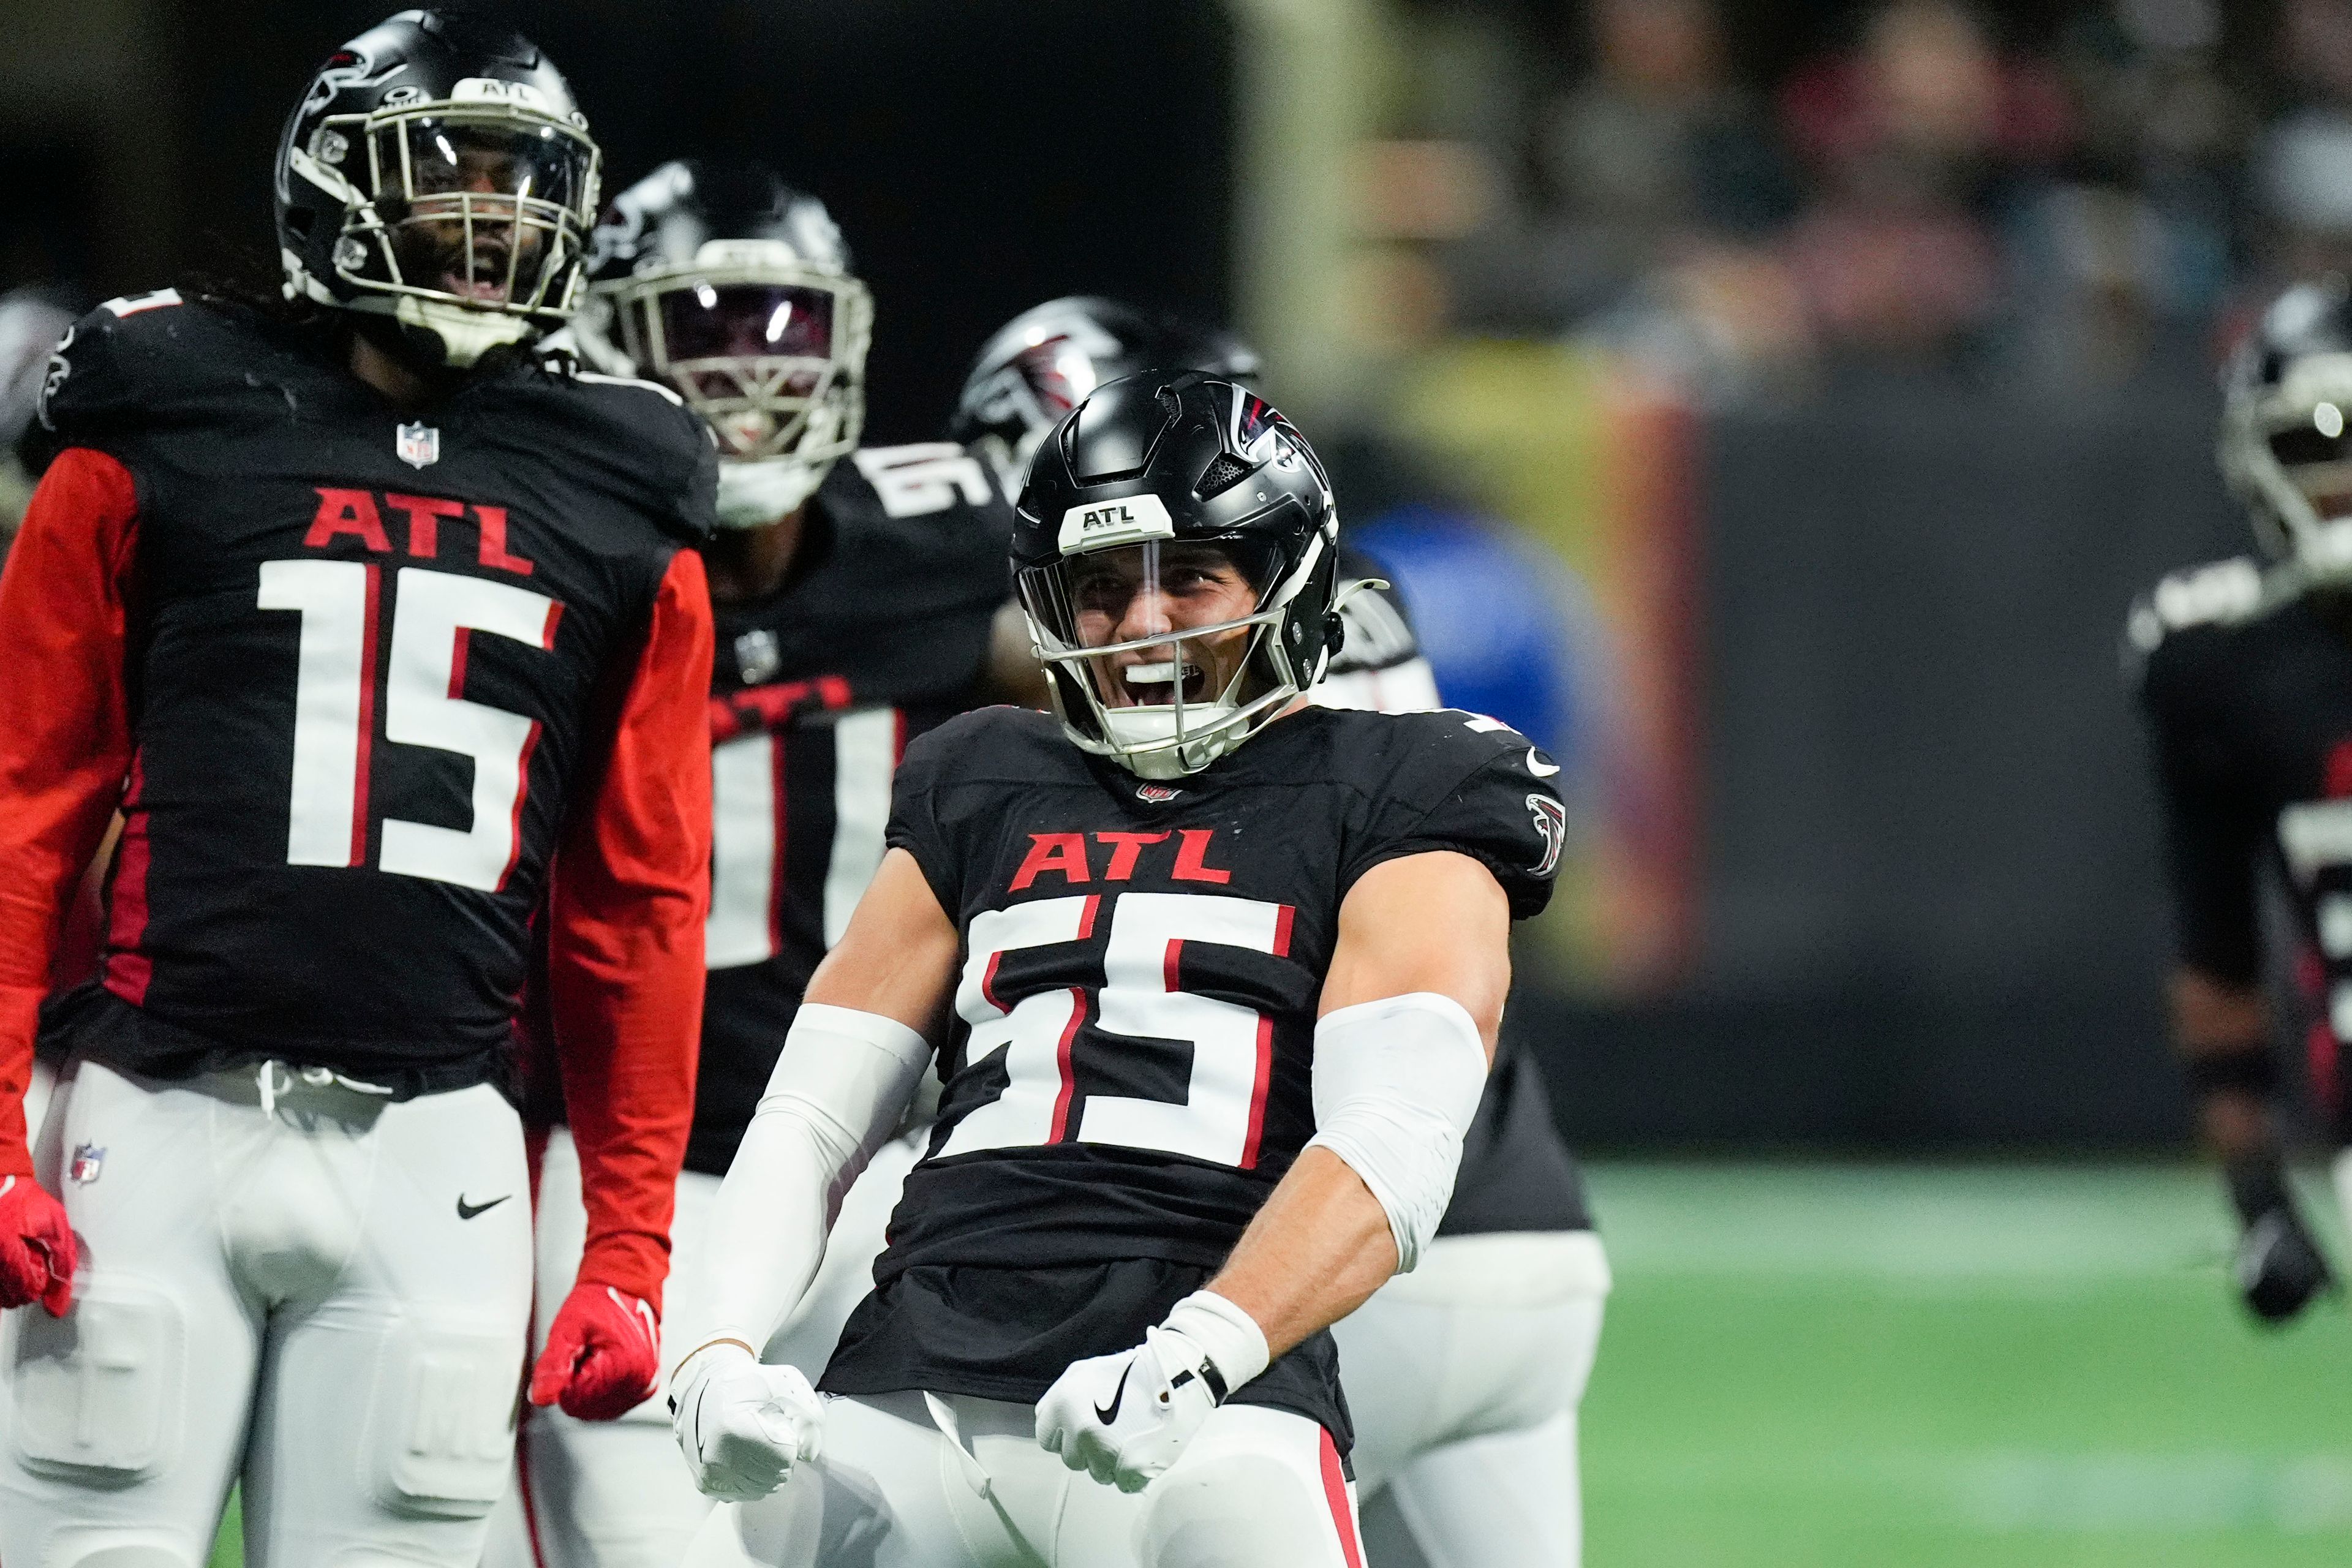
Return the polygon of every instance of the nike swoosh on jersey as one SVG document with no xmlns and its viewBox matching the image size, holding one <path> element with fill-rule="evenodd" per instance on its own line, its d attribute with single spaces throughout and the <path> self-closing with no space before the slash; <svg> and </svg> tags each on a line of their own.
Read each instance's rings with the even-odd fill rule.
<svg viewBox="0 0 2352 1568">
<path fill-rule="evenodd" d="M 1122 1405 L 1125 1384 L 1132 1370 L 1131 1361 L 1123 1370 L 1118 1383 L 1114 1391 L 1114 1397 L 1108 1408 L 1098 1405 L 1095 1406 L 1095 1413 L 1098 1420 L 1108 1426 L 1114 1423 Z"/>
<path fill-rule="evenodd" d="M 1537 749 L 1530 747 L 1527 755 L 1526 764 L 1529 772 L 1537 777 L 1553 776 L 1561 771 L 1560 765 L 1542 761 Z"/>
<path fill-rule="evenodd" d="M 509 1199 L 512 1194 L 506 1194 L 479 1205 L 471 1205 L 460 1194 L 457 1201 L 457 1213 L 461 1221 L 469 1220 Z"/>
</svg>

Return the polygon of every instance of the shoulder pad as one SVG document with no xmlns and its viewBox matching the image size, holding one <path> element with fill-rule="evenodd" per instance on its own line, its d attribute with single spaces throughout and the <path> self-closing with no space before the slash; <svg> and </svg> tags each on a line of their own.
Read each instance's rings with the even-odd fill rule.
<svg viewBox="0 0 2352 1568">
<path fill-rule="evenodd" d="M 2235 625 L 2252 617 L 2262 609 L 2264 601 L 2263 571 L 2252 558 L 2239 557 L 2176 573 L 2163 579 L 2147 597 L 2135 604 L 2127 619 L 2126 633 L 2130 646 L 2143 654 L 2152 652 L 2167 635 L 2198 626 Z"/>
<path fill-rule="evenodd" d="M 161 380 L 155 373 L 179 333 L 157 331 L 151 321 L 130 326 L 131 320 L 166 311 L 175 319 L 188 312 L 177 289 L 166 289 L 109 300 L 71 326 L 51 353 L 38 395 L 37 413 L 41 426 L 67 445 L 100 437 L 119 421 L 152 400 Z"/>
</svg>

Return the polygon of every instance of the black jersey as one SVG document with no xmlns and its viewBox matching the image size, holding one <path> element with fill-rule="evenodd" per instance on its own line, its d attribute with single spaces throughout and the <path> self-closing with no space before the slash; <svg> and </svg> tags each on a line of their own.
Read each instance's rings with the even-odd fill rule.
<svg viewBox="0 0 2352 1568">
<path fill-rule="evenodd" d="M 1279 721 L 1200 774 L 1150 784 L 1074 748 L 1048 715 L 995 707 L 950 721 L 910 749 L 900 770 L 887 842 L 910 853 L 963 935 L 963 965 L 941 1069 L 945 1090 L 926 1154 L 909 1173 L 876 1272 L 878 1290 L 851 1321 L 824 1384 L 842 1393 L 918 1387 L 1034 1401 L 1071 1361 L 1128 1348 L 1088 1313 L 974 1318 L 972 1270 L 1123 1270 L 1163 1265 L 1170 1289 L 1216 1269 L 1314 1131 L 1310 1075 L 1317 1008 L 1344 897 L 1367 869 L 1406 854 L 1454 849 L 1492 869 L 1521 918 L 1547 902 L 1561 844 L 1561 808 L 1539 752 L 1496 721 L 1454 711 L 1393 715 L 1308 709 Z M 968 1304 L 953 1353 L 915 1330 L 944 1293 Z M 1174 1300 L 1153 1296 L 1132 1310 L 1164 1311 Z M 1293 1355 L 1328 1357 L 1320 1337 Z"/>
<path fill-rule="evenodd" d="M 688 1168 L 723 1176 L 755 1110 L 812 972 L 842 931 L 883 856 L 893 773 L 908 742 L 973 703 L 985 674 L 993 617 L 1009 595 L 1005 562 L 1010 518 L 982 463 L 951 443 L 859 450 L 832 469 L 810 504 L 800 563 L 783 590 L 757 604 L 719 607 L 712 701 L 714 840 L 702 1053 Z"/>
<path fill-rule="evenodd" d="M 63 1010 L 100 1054 L 157 1073 L 269 1057 L 416 1089 L 481 1080 L 498 1067 L 525 973 L 529 931 L 559 834 L 606 758 L 665 604 L 686 602 L 703 624 L 699 570 L 684 591 L 677 555 L 710 526 L 716 466 L 707 431 L 666 391 L 520 358 L 478 371 L 421 417 L 404 417 L 343 366 L 327 337 L 169 291 L 105 306 L 78 325 L 50 365 L 42 414 L 58 447 L 92 451 L 133 488 L 126 665 L 131 752 L 103 980 Z"/>
<path fill-rule="evenodd" d="M 2281 868 L 2305 938 L 2319 959 L 2326 989 L 2324 1010 L 2333 1043 L 2352 1037 L 2352 614 L 2309 595 L 2270 592 L 2253 562 L 2240 559 L 2170 577 L 2133 611 L 2128 637 L 2137 657 L 2141 698 L 2151 731 L 2164 814 L 2179 961 L 2223 983 L 2252 986 L 2262 977 L 2263 958 L 2257 892 L 2259 863 L 2266 857 Z"/>
</svg>

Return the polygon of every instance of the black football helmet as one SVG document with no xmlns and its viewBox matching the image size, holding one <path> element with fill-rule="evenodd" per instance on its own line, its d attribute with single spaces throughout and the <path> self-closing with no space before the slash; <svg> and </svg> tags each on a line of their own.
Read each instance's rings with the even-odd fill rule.
<svg viewBox="0 0 2352 1568">
<path fill-rule="evenodd" d="M 2341 277 L 2292 286 L 2270 305 L 2232 360 L 2225 380 L 2225 405 L 2219 445 L 2220 467 L 2238 499 L 2247 506 L 2255 533 L 2266 553 L 2331 579 L 2352 576 L 2352 291 Z"/>
<path fill-rule="evenodd" d="M 1247 740 L 1318 679 L 1340 638 L 1337 600 L 1337 514 L 1325 470 L 1301 434 L 1265 401 L 1232 381 L 1190 371 L 1151 371 L 1099 387 L 1054 426 L 1037 450 L 1017 502 L 1011 552 L 1016 587 L 1065 731 L 1082 750 L 1113 758 L 1141 779 L 1169 779 L 1198 772 Z M 1245 616 L 1124 641 L 1102 641 L 1100 615 L 1090 644 L 1085 627 L 1092 576 L 1118 558 L 1127 585 L 1146 582 L 1161 593 L 1161 557 L 1186 544 L 1208 545 L 1247 577 L 1255 603 Z M 1125 667 L 1125 679 L 1165 688 L 1167 702 L 1107 702 L 1113 656 L 1165 649 L 1166 661 Z M 1219 689 L 1187 690 L 1213 663 L 1195 645 L 1239 632 L 1249 639 L 1236 669 Z"/>
<path fill-rule="evenodd" d="M 802 505 L 838 459 L 857 447 L 865 413 L 864 378 L 873 319 L 872 295 L 854 273 L 848 247 L 823 203 L 764 168 L 672 161 L 620 194 L 594 234 L 589 300 L 571 331 L 582 355 L 616 373 L 656 378 L 675 388 L 715 430 L 722 458 L 719 510 L 723 525 L 759 527 Z"/>
<path fill-rule="evenodd" d="M 969 371 L 948 436 L 978 450 L 996 469 L 1007 494 L 1018 490 L 1028 460 L 1048 429 L 1099 386 L 1149 369 L 1194 369 L 1249 387 L 1264 374 L 1259 354 L 1233 334 L 1098 296 L 1071 296 L 1048 301 L 1021 313 L 990 338 Z"/>
<path fill-rule="evenodd" d="M 321 68 L 285 126 L 275 176 L 277 225 L 287 297 L 397 322 L 402 344 L 425 363 L 467 367 L 494 346 L 529 341 L 563 322 L 576 307 L 584 268 L 586 237 L 597 207 L 599 152 L 562 77 L 530 41 L 459 14 L 404 10 L 344 45 Z"/>
</svg>

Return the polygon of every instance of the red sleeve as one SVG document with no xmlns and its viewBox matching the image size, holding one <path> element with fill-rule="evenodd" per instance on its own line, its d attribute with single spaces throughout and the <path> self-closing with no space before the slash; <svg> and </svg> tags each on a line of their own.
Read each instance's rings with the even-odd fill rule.
<svg viewBox="0 0 2352 1568">
<path fill-rule="evenodd" d="M 0 583 L 0 1175 L 32 1174 L 22 1108 L 41 1001 L 47 991 L 66 916 L 121 795 L 131 752 L 124 665 L 127 638 L 126 593 L 136 546 L 136 489 L 131 476 L 118 460 L 89 448 L 68 448 L 55 460 L 34 494 Z"/>
<path fill-rule="evenodd" d="M 582 802 L 556 860 L 551 910 L 549 997 L 567 1114 L 582 1163 L 588 1239 L 578 1279 L 614 1287 L 660 1306 L 675 1191 L 689 1131 L 702 1007 L 711 819 L 708 700 L 715 637 L 700 556 L 682 549 L 668 567 L 593 797 Z"/>
</svg>

